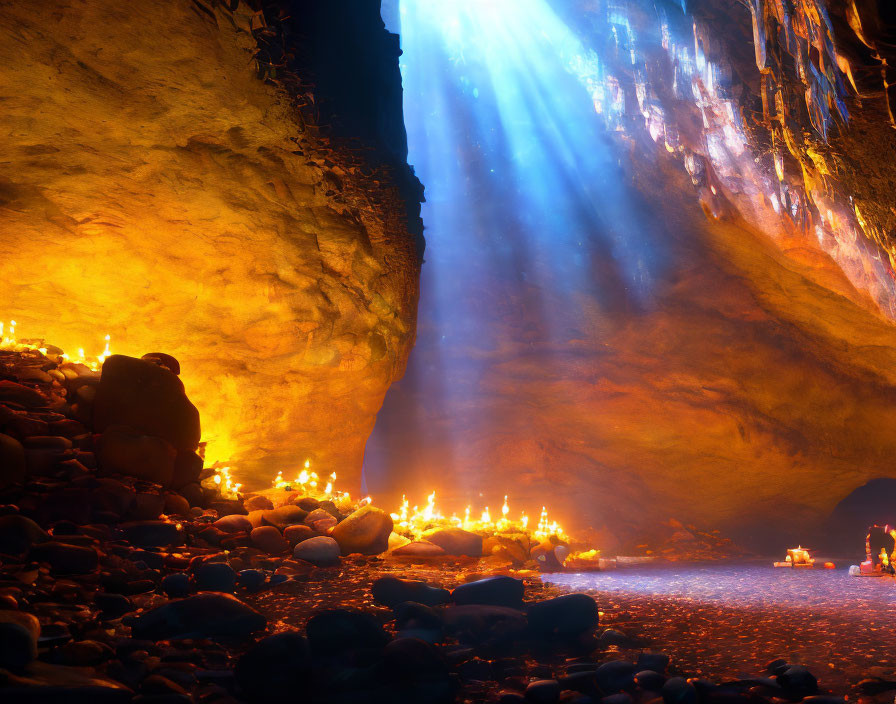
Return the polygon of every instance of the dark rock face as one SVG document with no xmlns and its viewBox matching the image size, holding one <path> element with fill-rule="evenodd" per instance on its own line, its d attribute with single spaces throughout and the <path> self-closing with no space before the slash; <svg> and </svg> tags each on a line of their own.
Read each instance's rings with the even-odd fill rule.
<svg viewBox="0 0 896 704">
<path fill-rule="evenodd" d="M 6 140 L 0 160 L 10 165 L 3 189 L 2 233 L 17 233 L 0 238 L 0 257 L 8 266 L 0 290 L 20 324 L 71 352 L 110 332 L 113 349 L 131 357 L 108 360 L 101 385 L 84 384 L 84 410 L 95 392 L 97 426 L 128 425 L 141 434 L 164 439 L 180 453 L 195 451 L 200 431 L 193 403 L 202 410 L 208 464 L 222 459 L 240 467 L 240 481 L 263 485 L 304 446 L 316 461 L 331 468 L 350 491 L 359 478 L 364 446 L 388 386 L 402 375 L 415 334 L 423 230 L 418 215 L 422 189 L 404 160 L 397 39 L 385 32 L 375 3 L 189 2 L 170 6 L 98 1 L 75 5 L 53 2 L 3 7 L 2 18 L 2 93 L 18 96 L 4 111 L 9 120 L 28 119 L 40 105 L 44 118 L 25 140 Z M 157 406 L 130 417 L 117 413 L 117 405 L 135 395 L 176 404 L 161 414 Z M 42 405 L 41 396 L 0 384 L 0 396 Z M 13 51 L 15 26 L 33 34 L 25 55 Z M 39 76 L 45 71 L 61 72 L 67 91 L 58 91 Z M 54 268 L 52 293 L 37 260 L 67 262 Z M 54 313 L 62 296 L 67 303 L 67 323 Z M 75 111 L 83 118 L 72 131 L 63 126 Z M 83 286 L 83 272 L 89 270 L 93 286 Z M 72 181 L 62 163 L 79 171 Z M 59 50 L 74 59 L 59 64 Z M 183 70 L 169 72 L 175 59 Z"/>
<path fill-rule="evenodd" d="M 196 451 L 201 436 L 199 414 L 186 395 L 183 384 L 177 376 L 169 370 L 150 361 L 112 354 L 103 364 L 102 374 L 93 405 L 93 423 L 96 431 L 102 433 L 109 426 L 128 426 L 147 435 L 164 439 L 176 450 L 188 452 Z"/>
</svg>

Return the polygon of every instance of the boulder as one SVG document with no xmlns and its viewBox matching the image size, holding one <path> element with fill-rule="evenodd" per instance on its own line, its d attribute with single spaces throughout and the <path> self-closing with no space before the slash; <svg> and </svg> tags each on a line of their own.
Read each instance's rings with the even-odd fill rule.
<svg viewBox="0 0 896 704">
<path fill-rule="evenodd" d="M 673 677 L 666 681 L 661 690 L 661 694 L 664 704 L 696 704 L 698 700 L 697 691 L 695 687 L 689 681 L 682 677 Z"/>
<path fill-rule="evenodd" d="M 481 557 L 483 553 L 483 540 L 481 536 L 459 528 L 441 528 L 430 530 L 423 534 L 423 538 L 440 547 L 449 555 L 477 557 Z"/>
<path fill-rule="evenodd" d="M 38 619 L 31 614 L 23 612 L 3 609 L 0 613 L 0 668 L 12 670 L 18 670 L 22 668 L 36 657 L 38 640 L 41 629 Z"/>
<path fill-rule="evenodd" d="M 390 552 L 393 556 L 400 557 L 431 558 L 438 557 L 446 555 L 446 552 L 440 547 L 428 541 L 421 540 L 409 542 L 394 549 Z"/>
<path fill-rule="evenodd" d="M 19 514 L 7 514 L 0 517 L 0 553 L 20 557 L 29 551 L 35 544 L 48 541 L 50 537 L 39 525 L 32 520 Z"/>
<path fill-rule="evenodd" d="M 388 547 L 388 540 L 393 528 L 393 521 L 389 514 L 371 505 L 365 505 L 337 524 L 331 535 L 339 545 L 343 555 L 354 553 L 373 555 L 385 552 Z"/>
<path fill-rule="evenodd" d="M 272 510 L 263 511 L 261 514 L 263 526 L 265 524 L 274 526 L 282 532 L 287 526 L 291 525 L 302 524 L 306 519 L 309 514 L 305 511 L 297 506 L 291 505 L 286 505 Z"/>
<path fill-rule="evenodd" d="M 590 630 L 598 625 L 598 612 L 597 605 L 593 598 L 585 594 L 568 594 L 530 605 L 528 611 L 528 620 L 530 629 L 536 633 L 542 635 L 574 636 Z"/>
<path fill-rule="evenodd" d="M 389 576 L 385 576 L 374 581 L 371 589 L 373 598 L 376 603 L 392 608 L 404 602 L 414 602 L 431 606 L 448 603 L 450 599 L 450 592 L 445 589 L 429 585 L 422 581 L 401 579 Z"/>
<path fill-rule="evenodd" d="M 192 591 L 192 585 L 189 577 L 186 573 L 180 572 L 175 572 L 165 576 L 161 581 L 160 585 L 163 592 L 170 597 L 175 598 L 187 597 Z"/>
<path fill-rule="evenodd" d="M 625 690 L 633 689 L 635 685 L 635 677 L 637 669 L 635 665 L 629 662 L 621 660 L 617 660 L 604 663 L 598 667 L 595 677 L 599 689 L 605 694 L 610 694 Z"/>
<path fill-rule="evenodd" d="M 306 626 L 306 634 L 313 654 L 318 657 L 329 657 L 350 651 L 365 650 L 379 650 L 389 642 L 389 637 L 373 615 L 365 612 L 340 609 L 333 609 L 320 612 L 310 618 Z"/>
<path fill-rule="evenodd" d="M 183 535 L 177 524 L 163 521 L 147 520 L 124 523 L 120 527 L 124 535 L 129 542 L 140 547 L 161 547 L 179 545 L 183 542 Z"/>
<path fill-rule="evenodd" d="M 511 608 L 522 608 L 522 602 L 525 588 L 522 580 L 506 576 L 495 576 L 460 585 L 453 590 L 451 597 L 453 602 L 460 605 L 480 604 L 484 605 L 503 606 Z"/>
<path fill-rule="evenodd" d="M 87 574 L 94 571 L 98 565 L 98 553 L 93 547 L 74 545 L 53 541 L 36 544 L 28 554 L 28 559 L 49 564 L 52 572 L 59 574 Z"/>
<path fill-rule="evenodd" d="M 199 413 L 187 397 L 181 380 L 168 369 L 153 362 L 120 355 L 112 355 L 104 362 L 100 381 L 93 404 L 93 423 L 95 431 L 104 432 L 110 425 L 127 425 L 147 435 L 163 438 L 178 451 L 193 452 L 198 448 L 200 437 Z"/>
<path fill-rule="evenodd" d="M 244 501 L 244 506 L 248 511 L 263 510 L 273 510 L 274 508 L 273 504 L 268 497 L 261 495 L 257 495 L 249 498 Z"/>
<path fill-rule="evenodd" d="M 304 523 L 312 528 L 319 533 L 324 533 L 330 529 L 335 527 L 338 523 L 337 519 L 324 509 L 316 508 L 304 518 Z M 298 507 L 289 507 L 299 510 Z"/>
<path fill-rule="evenodd" d="M 561 690 L 560 683 L 556 680 L 551 679 L 549 680 L 535 680 L 529 683 L 525 691 L 525 700 L 531 704 L 553 704 L 558 701 Z"/>
<path fill-rule="evenodd" d="M 287 526 L 283 532 L 283 536 L 292 547 L 299 543 L 310 538 L 315 537 L 315 532 L 311 527 L 304 525 L 290 525 L 292 526 Z"/>
<path fill-rule="evenodd" d="M 14 438 L 8 435 L 0 434 L 0 489 L 15 484 L 24 482 L 27 473 L 26 468 L 25 452 L 23 446 Z"/>
<path fill-rule="evenodd" d="M 279 554 L 285 552 L 290 545 L 277 528 L 273 526 L 261 526 L 252 530 L 250 534 L 250 538 L 253 545 L 264 552 L 271 554 Z"/>
<path fill-rule="evenodd" d="M 243 696 L 248 702 L 262 704 L 290 704 L 296 701 L 296 694 L 307 689 L 309 672 L 311 667 L 308 643 L 302 635 L 294 631 L 275 634 L 262 639 L 239 658 L 235 667 L 234 674 Z"/>
<path fill-rule="evenodd" d="M 178 450 L 174 464 L 174 471 L 171 485 L 176 491 L 188 485 L 199 482 L 204 464 L 203 460 L 197 453 L 190 451 Z"/>
<path fill-rule="evenodd" d="M 797 695 L 804 697 L 816 694 L 818 691 L 818 685 L 817 680 L 806 667 L 794 665 L 789 667 L 775 678 L 777 682 L 789 695 Z"/>
<path fill-rule="evenodd" d="M 267 621 L 263 615 L 231 595 L 222 593 L 201 593 L 181 600 L 171 601 L 155 608 L 132 620 L 131 624 L 133 638 L 152 640 L 226 637 L 245 637 L 266 627 Z"/>
<path fill-rule="evenodd" d="M 230 593 L 234 591 L 236 586 L 236 573 L 229 564 L 220 562 L 207 562 L 197 567 L 194 572 L 194 580 L 197 590 L 203 591 L 224 592 Z"/>
<path fill-rule="evenodd" d="M 298 560 L 302 560 L 317 565 L 324 565 L 335 564 L 338 560 L 341 553 L 338 543 L 333 538 L 325 536 L 318 536 L 303 541 L 295 545 L 293 552 L 293 557 Z"/>
<path fill-rule="evenodd" d="M 38 408 L 48 405 L 48 399 L 39 391 L 30 387 L 7 380 L 0 380 L 0 403 L 8 402 L 29 408 Z"/>
<path fill-rule="evenodd" d="M 253 525 L 249 517 L 237 514 L 231 514 L 218 519 L 212 525 L 217 529 L 226 533 L 237 533 L 241 532 L 250 533 L 253 529 Z"/>
<path fill-rule="evenodd" d="M 97 444 L 97 460 L 100 468 L 106 473 L 118 473 L 159 484 L 166 487 L 171 485 L 174 475 L 174 465 L 176 454 L 174 447 L 160 437 L 146 435 L 130 427 L 119 425 L 107 425 Z"/>
</svg>

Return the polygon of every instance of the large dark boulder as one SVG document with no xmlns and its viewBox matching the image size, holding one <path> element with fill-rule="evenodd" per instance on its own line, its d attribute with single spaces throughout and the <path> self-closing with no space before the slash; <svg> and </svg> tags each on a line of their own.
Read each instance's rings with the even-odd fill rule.
<svg viewBox="0 0 896 704">
<path fill-rule="evenodd" d="M 130 623 L 133 637 L 141 639 L 154 640 L 186 638 L 245 637 L 266 627 L 267 621 L 263 615 L 229 594 L 209 592 L 199 594 L 177 601 L 172 601 L 155 608 L 136 618 Z"/>
<path fill-rule="evenodd" d="M 298 694 L 307 688 L 310 665 L 310 656 L 307 641 L 301 634 L 293 631 L 276 634 L 263 639 L 245 653 L 238 661 L 235 668 L 235 677 L 245 699 L 254 704 L 284 704 L 296 701 Z"/>
<path fill-rule="evenodd" d="M 306 626 L 306 632 L 313 655 L 320 657 L 330 657 L 351 651 L 378 650 L 384 647 L 390 639 L 381 626 L 371 614 L 359 611 L 352 611 L 341 609 L 333 609 L 320 612 L 310 618 Z"/>
<path fill-rule="evenodd" d="M 373 598 L 375 602 L 391 608 L 405 602 L 415 602 L 431 606 L 448 603 L 450 599 L 450 592 L 445 589 L 429 585 L 420 580 L 412 580 L 402 579 L 390 576 L 384 576 L 374 581 L 371 589 Z"/>
<path fill-rule="evenodd" d="M 10 485 L 23 482 L 26 476 L 26 465 L 24 449 L 18 440 L 6 434 L 0 434 L 0 488 L 4 488 Z"/>
<path fill-rule="evenodd" d="M 544 635 L 575 636 L 590 630 L 598 625 L 598 612 L 597 605 L 593 598 L 585 594 L 569 594 L 533 604 L 528 608 L 528 621 L 530 629 L 537 634 Z"/>
<path fill-rule="evenodd" d="M 452 593 L 452 600 L 459 605 L 479 604 L 486 605 L 502 606 L 521 609 L 525 586 L 521 580 L 501 575 L 459 585 Z"/>
<path fill-rule="evenodd" d="M 111 425 L 127 425 L 146 434 L 164 439 L 178 451 L 191 452 L 198 448 L 200 437 L 199 413 L 186 396 L 183 384 L 178 377 L 168 369 L 150 361 L 119 355 L 112 355 L 105 361 L 93 406 L 93 422 L 95 431 L 102 432 Z"/>
<path fill-rule="evenodd" d="M 50 536 L 36 523 L 32 520 L 19 514 L 7 514 L 0 517 L 0 553 L 19 557 L 28 552 L 35 544 L 48 541 Z"/>
</svg>

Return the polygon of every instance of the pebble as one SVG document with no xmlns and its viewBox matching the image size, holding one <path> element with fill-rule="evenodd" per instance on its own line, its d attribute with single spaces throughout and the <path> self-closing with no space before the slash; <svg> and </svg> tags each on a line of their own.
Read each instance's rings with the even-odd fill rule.
<svg viewBox="0 0 896 704">
<path fill-rule="evenodd" d="M 304 560 L 313 564 L 322 565 L 335 564 L 339 559 L 341 552 L 338 543 L 332 538 L 324 536 L 320 536 L 305 540 L 295 545 L 293 552 L 293 557 L 298 560 Z"/>
</svg>

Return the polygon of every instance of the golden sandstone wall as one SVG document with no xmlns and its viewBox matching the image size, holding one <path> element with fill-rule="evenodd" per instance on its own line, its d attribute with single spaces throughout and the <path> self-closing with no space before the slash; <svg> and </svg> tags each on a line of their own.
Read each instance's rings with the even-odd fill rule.
<svg viewBox="0 0 896 704">
<path fill-rule="evenodd" d="M 420 253 L 407 224 L 406 204 L 388 178 L 342 157 L 297 120 L 289 97 L 275 85 L 257 79 L 252 14 L 243 4 L 233 12 L 189 0 L 121 3 L 115 0 L 52 0 L 0 4 L 0 319 L 17 319 L 19 337 L 41 337 L 70 351 L 80 347 L 96 355 L 110 333 L 114 352 L 137 355 L 160 350 L 179 358 L 188 393 L 201 412 L 209 460 L 232 460 L 239 477 L 253 476 L 265 484 L 276 471 L 311 458 L 319 469 L 344 473 L 347 485 L 359 477 L 363 447 L 387 387 L 402 373 L 414 336 Z"/>
</svg>

